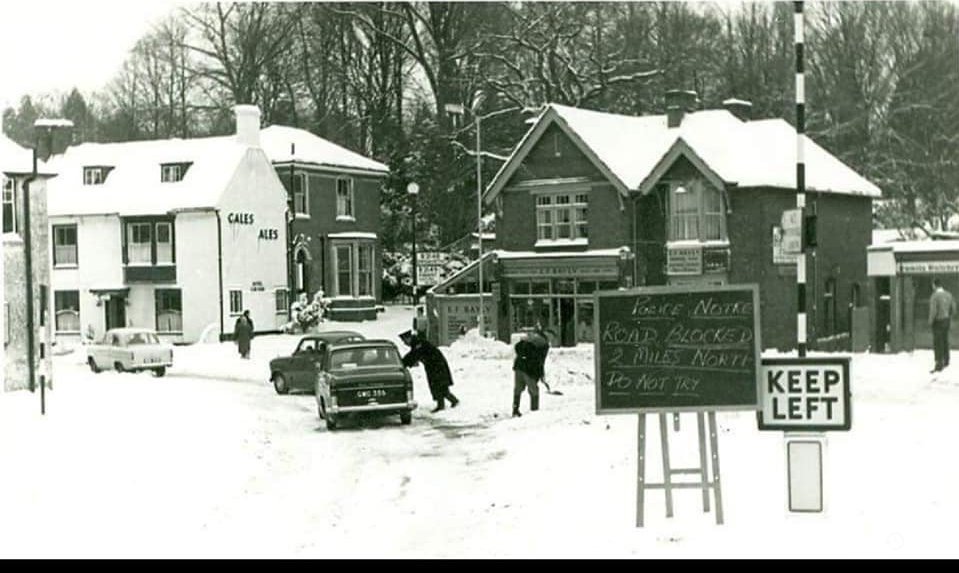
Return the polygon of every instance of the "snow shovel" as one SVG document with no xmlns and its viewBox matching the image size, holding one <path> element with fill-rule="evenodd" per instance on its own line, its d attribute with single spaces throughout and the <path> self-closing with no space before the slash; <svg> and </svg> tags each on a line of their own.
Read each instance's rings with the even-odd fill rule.
<svg viewBox="0 0 959 573">
<path fill-rule="evenodd" d="M 560 390 L 553 391 L 545 380 L 545 378 L 541 378 L 540 380 L 545 386 L 547 390 L 547 394 L 554 395 L 563 395 L 563 394 Z"/>
</svg>

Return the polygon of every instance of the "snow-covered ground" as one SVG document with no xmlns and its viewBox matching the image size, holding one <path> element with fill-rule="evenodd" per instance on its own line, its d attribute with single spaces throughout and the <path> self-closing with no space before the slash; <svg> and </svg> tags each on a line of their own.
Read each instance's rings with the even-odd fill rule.
<svg viewBox="0 0 959 573">
<path fill-rule="evenodd" d="M 548 381 L 561 395 L 543 395 L 541 411 L 510 419 L 512 351 L 506 344 L 469 337 L 446 349 L 462 405 L 434 415 L 422 368 L 413 369 L 419 406 L 411 426 L 400 426 L 396 417 L 368 419 L 330 434 L 318 420 L 312 395 L 277 396 L 266 380 L 268 359 L 293 349 L 297 336 L 270 336 L 254 339 L 252 361 L 241 361 L 231 343 L 177 347 L 174 367 L 164 379 L 144 374 L 90 373 L 80 352 L 56 358 L 55 389 L 47 395 L 47 416 L 40 417 L 39 395 L 21 391 L 0 396 L 0 557 L 935 557 L 959 557 L 951 525 L 959 505 L 959 463 L 954 452 L 959 429 L 959 366 L 931 380 L 932 353 L 853 356 L 853 430 L 829 434 L 825 458 L 825 514 L 787 513 L 784 444 L 781 432 L 758 432 L 753 413 L 718 413 L 725 524 L 718 526 L 712 513 L 703 513 L 699 490 L 680 490 L 674 494 L 675 516 L 666 518 L 662 491 L 647 493 L 646 528 L 635 528 L 636 416 L 595 416 L 592 346 L 552 350 L 547 367 Z M 374 322 L 323 325 L 391 339 L 411 325 L 412 309 L 391 307 Z M 679 433 L 670 432 L 673 467 L 691 467 L 698 461 L 694 416 L 686 414 Z M 661 480 L 657 422 L 649 417 L 648 480 Z"/>
</svg>

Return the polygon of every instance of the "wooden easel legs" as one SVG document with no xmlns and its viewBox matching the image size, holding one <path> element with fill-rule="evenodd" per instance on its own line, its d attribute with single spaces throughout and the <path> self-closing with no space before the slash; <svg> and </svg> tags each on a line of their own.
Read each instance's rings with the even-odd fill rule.
<svg viewBox="0 0 959 573">
<path fill-rule="evenodd" d="M 699 467 L 672 469 L 670 463 L 668 436 L 668 425 L 666 413 L 659 413 L 664 483 L 646 483 L 645 474 L 646 414 L 638 414 L 637 504 L 636 527 L 644 527 L 645 492 L 648 489 L 663 489 L 665 494 L 666 510 L 666 517 L 673 517 L 673 508 L 672 491 L 678 488 L 697 488 L 702 490 L 704 512 L 710 512 L 709 490 L 713 491 L 715 498 L 717 524 L 722 524 L 723 520 L 718 441 L 715 412 L 697 412 L 697 421 L 699 452 Z M 672 482 L 672 475 L 690 474 L 699 476 L 699 482 Z M 705 418 L 708 414 L 709 428 L 709 445 L 707 450 Z M 677 432 L 679 427 L 678 413 L 674 413 L 674 428 Z"/>
</svg>

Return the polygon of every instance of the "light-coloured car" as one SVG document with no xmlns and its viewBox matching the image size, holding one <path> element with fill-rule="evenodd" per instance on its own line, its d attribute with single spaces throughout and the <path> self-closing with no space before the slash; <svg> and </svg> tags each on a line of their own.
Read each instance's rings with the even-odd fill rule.
<svg viewBox="0 0 959 573">
<path fill-rule="evenodd" d="M 173 345 L 161 342 L 154 331 L 141 328 L 120 328 L 108 330 L 100 340 L 87 347 L 87 362 L 92 371 L 96 373 L 109 368 L 121 372 L 151 370 L 157 376 L 165 376 L 166 368 L 173 366 Z"/>
</svg>

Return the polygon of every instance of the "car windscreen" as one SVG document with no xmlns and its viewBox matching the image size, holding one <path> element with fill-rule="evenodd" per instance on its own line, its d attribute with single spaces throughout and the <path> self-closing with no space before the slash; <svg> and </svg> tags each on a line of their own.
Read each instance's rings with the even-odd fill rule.
<svg viewBox="0 0 959 573">
<path fill-rule="evenodd" d="M 134 332 L 136 333 L 131 333 L 126 336 L 125 345 L 128 346 L 153 345 L 159 344 L 159 341 L 155 334 L 148 332 Z"/>
<path fill-rule="evenodd" d="M 375 347 L 344 349 L 338 349 L 333 351 L 330 358 L 330 370 L 346 370 L 359 368 L 380 367 L 401 367 L 400 357 L 395 348 L 384 346 L 382 347 Z"/>
</svg>

